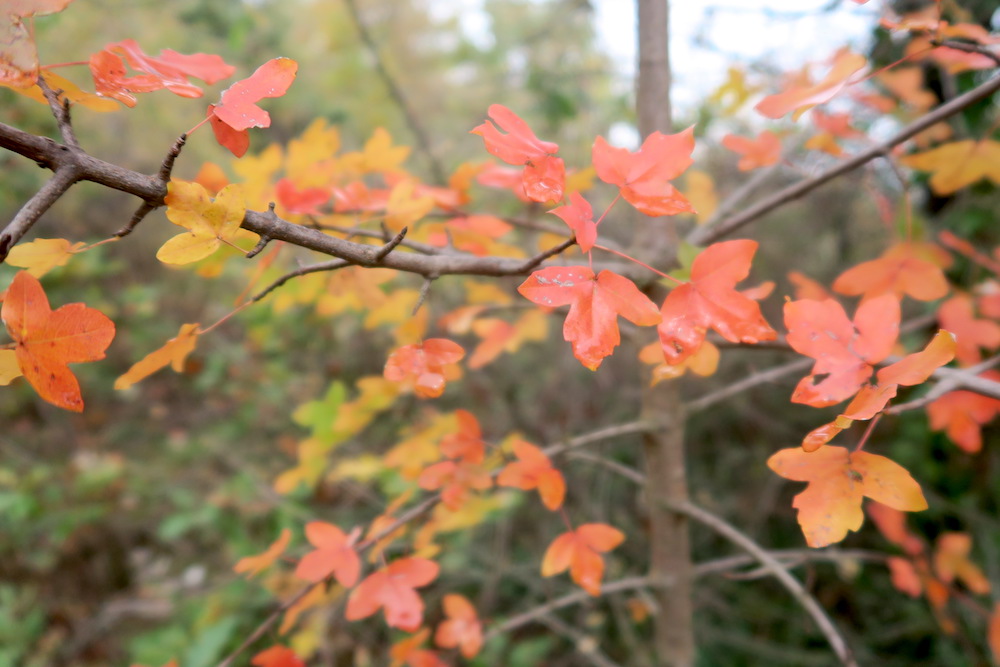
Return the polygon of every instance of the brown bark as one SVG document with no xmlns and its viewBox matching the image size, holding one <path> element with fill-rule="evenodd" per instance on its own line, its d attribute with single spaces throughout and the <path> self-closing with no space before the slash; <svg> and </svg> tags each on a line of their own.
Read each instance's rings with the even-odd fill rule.
<svg viewBox="0 0 1000 667">
<path fill-rule="evenodd" d="M 693 625 L 692 584 L 693 570 L 690 555 L 688 517 L 669 508 L 681 506 L 688 501 L 684 446 L 685 416 L 677 382 L 667 382 L 646 390 L 643 396 L 642 420 L 658 424 L 659 428 L 644 435 L 647 476 L 646 493 L 650 516 L 650 578 L 658 583 L 655 592 L 658 608 L 655 620 L 655 649 L 657 663 L 674 667 L 688 667 L 694 664 L 695 652 Z M 669 0 L 638 0 L 639 62 L 637 88 L 637 115 L 640 134 L 644 137 L 655 131 L 667 133 L 672 131 L 668 26 Z M 676 253 L 675 235 L 666 220 L 645 220 L 642 225 L 646 232 L 637 234 L 647 255 L 644 259 L 662 265 L 671 263 Z"/>
</svg>

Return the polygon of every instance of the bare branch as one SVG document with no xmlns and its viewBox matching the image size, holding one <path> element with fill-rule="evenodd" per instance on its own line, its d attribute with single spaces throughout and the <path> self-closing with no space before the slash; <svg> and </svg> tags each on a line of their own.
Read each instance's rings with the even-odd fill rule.
<svg viewBox="0 0 1000 667">
<path fill-rule="evenodd" d="M 439 184 L 443 184 L 448 181 L 444 170 L 433 151 L 427 134 L 417 115 L 410 106 L 401 87 L 389 71 L 379 49 L 366 25 L 361 17 L 355 0 L 344 0 L 360 38 L 374 59 L 376 70 L 386 86 L 391 96 L 402 112 L 408 125 L 413 133 L 419 147 L 426 157 L 434 177 Z"/>
<path fill-rule="evenodd" d="M 993 367 L 1000 363 L 1000 354 L 973 366 L 961 369 L 945 368 L 938 368 L 934 375 L 941 378 L 935 386 L 922 397 L 903 403 L 895 405 L 884 411 L 888 414 L 899 414 L 908 410 L 920 409 L 949 392 L 959 389 L 966 389 L 995 398 L 1000 399 L 1000 383 L 980 376 L 978 374 Z"/>
<path fill-rule="evenodd" d="M 313 273 L 337 270 L 352 265 L 344 260 L 332 260 L 326 262 L 305 266 L 285 274 L 273 282 L 250 299 L 251 303 L 257 302 L 263 299 L 270 293 L 292 279 Z"/>
<path fill-rule="evenodd" d="M 162 187 L 163 197 L 166 197 L 167 187 L 175 162 L 186 142 L 187 135 L 183 132 L 171 147 L 163 161 L 157 175 Z M 127 224 L 114 234 L 118 239 L 130 234 L 140 222 L 150 213 L 158 208 L 160 204 L 149 200 L 144 200 Z"/>
<path fill-rule="evenodd" d="M 800 181 L 762 200 L 738 214 L 711 227 L 705 226 L 696 227 L 687 235 L 687 241 L 695 245 L 707 245 L 727 236 L 741 227 L 752 222 L 789 202 L 796 200 L 822 185 L 853 170 L 877 157 L 887 154 L 892 148 L 939 122 L 961 111 L 978 101 L 988 97 L 1000 89 L 1000 75 L 995 77 L 932 111 L 904 128 L 891 138 L 866 150 L 834 167 L 814 177 Z"/>
<path fill-rule="evenodd" d="M 80 146 L 72 126 L 69 108 L 69 101 L 64 99 L 60 100 L 57 92 L 52 90 L 45 80 L 43 76 L 39 75 L 36 82 L 43 93 L 57 122 L 57 125 L 65 145 L 79 150 Z"/>
<path fill-rule="evenodd" d="M 752 555 L 788 590 L 816 623 L 843 665 L 857 667 L 857 663 L 846 643 L 830 619 L 815 599 L 802 585 L 776 558 L 753 540 L 719 517 L 688 502 L 672 504 L 671 509 L 682 513 L 710 528 Z"/>
<path fill-rule="evenodd" d="M 59 167 L 41 189 L 25 203 L 0 235 L 0 262 L 5 260 L 10 250 L 29 230 L 38 220 L 73 184 L 80 180 L 80 174 L 70 161 Z"/>
<path fill-rule="evenodd" d="M 937 45 L 970 53 L 982 55 L 992 59 L 1000 67 L 1000 54 L 993 51 L 980 45 L 952 40 L 945 40 Z"/>
</svg>

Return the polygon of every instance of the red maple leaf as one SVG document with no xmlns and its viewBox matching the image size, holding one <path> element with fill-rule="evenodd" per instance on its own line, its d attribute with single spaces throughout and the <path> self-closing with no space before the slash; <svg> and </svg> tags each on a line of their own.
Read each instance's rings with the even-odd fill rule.
<svg viewBox="0 0 1000 667">
<path fill-rule="evenodd" d="M 982 427 L 1000 415 L 1000 400 L 969 391 L 960 390 L 947 393 L 934 401 L 927 406 L 931 429 L 938 431 L 945 430 L 947 435 L 955 444 L 968 453 L 976 453 L 982 449 Z M 996 381 L 1000 381 L 1000 373 L 989 371 L 981 376 Z"/>
<path fill-rule="evenodd" d="M 327 188 L 317 187 L 297 188 L 289 178 L 282 178 L 275 184 L 275 195 L 279 204 L 291 213 L 310 215 L 320 215 L 318 207 L 322 206 L 328 202 L 331 196 L 331 191 Z"/>
<path fill-rule="evenodd" d="M 459 428 L 458 432 L 443 436 L 440 447 L 442 454 L 448 458 L 461 459 L 470 463 L 481 463 L 485 456 L 485 445 L 482 439 L 481 427 L 473 414 L 460 408 L 455 413 Z"/>
<path fill-rule="evenodd" d="M 487 151 L 507 163 L 524 167 L 522 174 L 522 185 L 528 198 L 537 202 L 558 201 L 562 199 L 565 182 L 565 168 L 563 160 L 553 156 L 558 150 L 558 144 L 538 139 L 526 122 L 505 106 L 493 103 L 488 110 L 488 115 L 494 122 L 486 121 L 469 132 L 482 136 Z"/>
<path fill-rule="evenodd" d="M 442 502 L 448 508 L 455 511 L 460 510 L 471 490 L 483 490 L 491 488 L 493 484 L 491 473 L 479 463 L 473 463 L 466 461 L 455 461 L 447 460 L 431 465 L 424 469 L 418 479 L 419 486 L 426 490 L 435 490 L 442 489 Z"/>
<path fill-rule="evenodd" d="M 871 376 L 874 365 L 889 355 L 898 335 L 900 312 L 899 302 L 894 295 L 886 294 L 860 304 L 853 322 L 849 321 L 841 305 L 832 299 L 821 301 L 804 299 L 786 303 L 784 309 L 785 323 L 789 332 L 787 338 L 789 345 L 798 352 L 817 360 L 810 374 L 800 381 L 793 394 L 791 401 L 818 407 L 833 405 L 853 395 Z"/>
<path fill-rule="evenodd" d="M 447 380 L 456 378 L 459 371 L 455 364 L 465 356 L 465 350 L 456 343 L 447 339 L 428 339 L 422 343 L 402 346 L 391 353 L 384 368 L 384 378 L 394 382 L 404 382 L 412 385 L 417 395 L 423 398 L 433 398 L 442 395 Z"/>
<path fill-rule="evenodd" d="M 132 92 L 148 92 L 165 88 L 180 96 L 192 98 L 202 97 L 203 92 L 201 88 L 189 82 L 187 78 L 197 78 L 211 84 L 231 76 L 236 68 L 226 64 L 220 56 L 201 53 L 187 55 L 168 49 L 162 51 L 159 57 L 150 56 L 144 53 L 135 40 L 127 39 L 107 46 L 91 56 L 89 65 L 95 82 L 95 90 L 101 95 L 115 99 L 130 107 L 136 106 L 136 99 Z M 140 74 L 128 78 L 125 63 Z"/>
<path fill-rule="evenodd" d="M 571 306 L 563 327 L 564 339 L 572 344 L 574 356 L 589 369 L 596 370 L 604 358 L 611 354 L 621 340 L 617 320 L 618 314 L 639 326 L 651 326 L 660 322 L 661 316 L 655 305 L 636 286 L 631 280 L 608 270 L 603 270 L 596 278 L 590 268 L 582 266 L 550 267 L 536 271 L 518 287 L 519 294 L 537 304 L 545 307 Z"/>
<path fill-rule="evenodd" d="M 735 285 L 749 274 L 752 258 L 758 246 L 757 242 L 748 240 L 734 240 L 711 245 L 696 257 L 692 266 L 690 281 L 673 289 L 661 307 L 662 321 L 658 328 L 659 336 L 666 361 L 670 364 L 679 364 L 699 349 L 704 340 L 708 329 L 713 329 L 730 342 L 755 343 L 776 338 L 776 333 L 763 318 L 758 303 L 735 289 Z"/>
<path fill-rule="evenodd" d="M 771 131 L 763 131 L 755 138 L 747 138 L 732 134 L 725 135 L 722 140 L 722 145 L 726 148 L 737 153 L 741 156 L 737 166 L 742 171 L 747 171 L 775 164 L 781 159 L 781 144 L 779 136 Z"/>
<path fill-rule="evenodd" d="M 208 105 L 208 115 L 219 143 L 228 148 L 239 158 L 244 154 L 249 141 L 246 131 L 252 127 L 269 127 L 271 121 L 269 113 L 255 104 L 262 99 L 283 96 L 295 78 L 298 65 L 296 61 L 288 58 L 275 58 L 262 65 L 248 78 L 238 81 L 222 93 L 221 100 L 217 105 Z M 242 147 L 242 153 L 237 151 Z"/>
<path fill-rule="evenodd" d="M 115 327 L 112 321 L 100 312 L 81 303 L 66 304 L 53 312 L 39 280 L 26 271 L 20 271 L 15 276 L 6 293 L 0 316 L 14 341 L 16 358 L 22 374 L 43 399 L 59 407 L 81 413 L 84 406 L 77 379 L 68 367 L 69 363 L 87 362 L 102 359 L 115 334 Z"/>
<path fill-rule="evenodd" d="M 694 212 L 693 205 L 668 182 L 683 173 L 693 162 L 690 156 L 694 146 L 693 126 L 679 133 L 671 135 L 654 132 L 647 137 L 640 148 L 634 152 L 610 146 L 603 137 L 598 136 L 594 143 L 592 151 L 592 161 L 599 178 L 605 182 L 619 187 L 621 196 L 631 203 L 636 209 L 649 216 L 674 215 L 685 212 Z"/>
<path fill-rule="evenodd" d="M 980 348 L 993 352 L 1000 344 L 1000 324 L 989 319 L 976 319 L 974 311 L 975 300 L 967 293 L 957 293 L 940 305 L 937 315 L 941 327 L 955 334 L 957 341 L 956 359 L 963 365 L 973 365 L 979 363 L 982 359 Z"/>
<path fill-rule="evenodd" d="M 313 521 L 306 524 L 305 531 L 308 540 L 316 549 L 305 555 L 298 564 L 295 574 L 299 578 L 313 582 L 322 581 L 332 574 L 343 587 L 351 587 L 357 582 L 361 568 L 360 559 L 354 547 L 354 543 L 358 536 L 356 531 L 349 535 L 345 534 L 340 528 L 332 524 L 320 521 Z"/>
<path fill-rule="evenodd" d="M 427 585 L 437 577 L 439 570 L 438 564 L 426 559 L 414 557 L 400 558 L 365 578 L 350 594 L 345 613 L 347 620 L 358 620 L 375 614 L 379 609 L 383 609 L 387 625 L 411 632 L 415 630 L 422 624 L 424 604 L 415 589 Z"/>
<path fill-rule="evenodd" d="M 570 203 L 553 209 L 549 212 L 561 218 L 575 234 L 576 240 L 582 252 L 590 252 L 597 238 L 597 227 L 593 219 L 592 207 L 586 199 L 577 192 L 572 192 L 569 196 Z"/>
</svg>

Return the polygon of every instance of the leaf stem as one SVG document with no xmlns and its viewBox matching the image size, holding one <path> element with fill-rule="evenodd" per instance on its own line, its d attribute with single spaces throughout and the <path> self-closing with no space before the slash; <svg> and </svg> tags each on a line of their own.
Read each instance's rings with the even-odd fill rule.
<svg viewBox="0 0 1000 667">
<path fill-rule="evenodd" d="M 680 285 L 686 282 L 673 277 L 652 267 L 649 265 L 625 253 L 619 251 L 599 244 L 596 244 L 592 247 L 609 252 L 631 261 L 655 273 L 660 276 Z"/>
<path fill-rule="evenodd" d="M 854 452 L 861 451 L 873 431 L 875 427 L 882 417 L 884 413 L 879 413 L 871 420 L 866 430 L 855 447 Z"/>
</svg>

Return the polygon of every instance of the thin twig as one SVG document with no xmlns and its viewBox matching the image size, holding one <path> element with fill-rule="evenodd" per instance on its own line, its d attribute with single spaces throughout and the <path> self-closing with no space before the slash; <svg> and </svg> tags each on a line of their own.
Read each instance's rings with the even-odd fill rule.
<svg viewBox="0 0 1000 667">
<path fill-rule="evenodd" d="M 721 518 L 689 502 L 667 504 L 669 509 L 682 513 L 708 527 L 746 551 L 757 559 L 794 597 L 816 623 L 842 664 L 849 667 L 857 667 L 857 663 L 846 642 L 825 612 L 815 599 L 793 575 L 771 554 L 749 537 Z"/>
<path fill-rule="evenodd" d="M 374 60 L 376 70 L 388 89 L 390 95 L 399 107 L 416 139 L 418 146 L 427 159 L 434 177 L 438 184 L 443 184 L 447 183 L 447 177 L 443 168 L 433 151 L 427 134 L 417 115 L 411 107 L 401 87 L 389 71 L 379 49 L 366 25 L 362 19 L 355 0 L 344 0 L 350 15 L 360 38 Z"/>
<path fill-rule="evenodd" d="M 769 196 L 739 213 L 712 226 L 698 226 L 687 235 L 687 241 L 695 245 L 707 245 L 727 236 L 739 228 L 792 201 L 798 199 L 822 185 L 857 168 L 875 158 L 887 153 L 894 147 L 939 122 L 961 111 L 980 100 L 988 97 L 1000 89 L 1000 76 L 995 76 L 986 82 L 941 106 L 907 126 L 891 138 L 864 151 L 828 170 L 814 177 L 800 181 Z"/>
<path fill-rule="evenodd" d="M 0 264 L 5 260 L 10 250 L 30 229 L 49 208 L 76 182 L 80 179 L 80 173 L 73 162 L 66 162 L 56 170 L 51 178 L 24 204 L 0 235 Z"/>
<path fill-rule="evenodd" d="M 971 53 L 982 55 L 991 59 L 1000 67 L 1000 54 L 979 45 L 951 40 L 946 40 L 936 45 Z"/>
<path fill-rule="evenodd" d="M 811 358 L 805 358 L 792 361 L 776 367 L 754 373 L 720 389 L 700 397 L 686 404 L 687 411 L 691 413 L 703 410 L 730 397 L 741 394 L 757 385 L 774 382 L 784 377 L 804 371 L 814 364 L 815 360 Z"/>
<path fill-rule="evenodd" d="M 337 259 L 302 267 L 285 274 L 277 279 L 257 294 L 250 298 L 249 302 L 253 303 L 261 300 L 273 291 L 292 279 L 313 273 L 328 271 L 334 271 L 352 265 L 345 260 Z"/>
<path fill-rule="evenodd" d="M 156 201 L 145 199 L 135 212 L 127 224 L 116 232 L 113 236 L 120 238 L 130 234 L 145 217 L 160 206 L 162 198 L 166 196 L 167 188 L 175 162 L 186 142 L 187 135 L 182 133 L 172 145 L 164 159 L 156 176 L 162 186 L 162 194 Z"/>
<path fill-rule="evenodd" d="M 658 427 L 657 425 L 646 421 L 639 420 L 602 428 L 570 438 L 562 442 L 555 443 L 543 448 L 543 452 L 550 457 L 596 442 L 624 436 L 645 433 Z"/>
<path fill-rule="evenodd" d="M 60 100 L 58 93 L 52 90 L 42 75 L 39 75 L 36 82 L 42 91 L 56 120 L 62 138 L 65 145 L 79 150 L 80 146 L 73 129 L 69 109 L 69 101 L 64 99 Z"/>
<path fill-rule="evenodd" d="M 526 261 L 521 268 L 524 273 L 531 271 L 547 259 L 557 255 L 561 253 L 576 243 L 575 237 L 574 237 L 541 253 Z"/>
<path fill-rule="evenodd" d="M 537 620 L 545 625 L 555 633 L 561 635 L 572 643 L 576 651 L 586 660 L 597 667 L 619 667 L 617 663 L 611 660 L 601 652 L 593 638 L 570 626 L 551 614 L 545 614 Z"/>
</svg>

